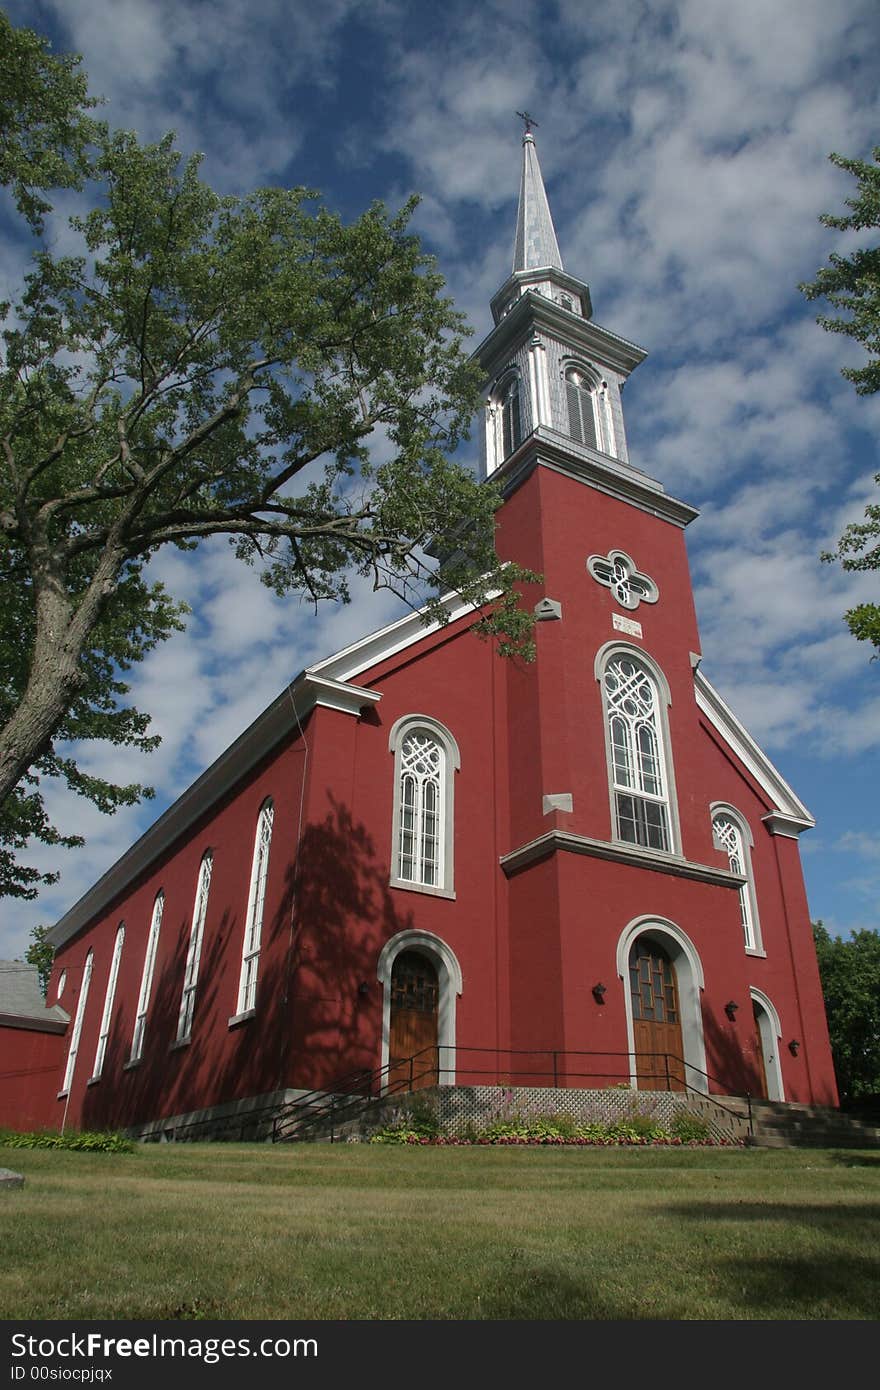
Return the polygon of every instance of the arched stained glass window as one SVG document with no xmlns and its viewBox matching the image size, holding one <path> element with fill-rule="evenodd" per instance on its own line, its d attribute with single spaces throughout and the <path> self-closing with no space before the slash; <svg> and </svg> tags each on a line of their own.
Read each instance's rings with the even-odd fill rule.
<svg viewBox="0 0 880 1390">
<path fill-rule="evenodd" d="M 117 931 L 106 991 L 100 1030 L 93 1070 L 92 1080 L 96 1080 L 101 1076 L 105 1059 L 120 964 L 125 934 L 125 923 L 120 923 Z"/>
<path fill-rule="evenodd" d="M 746 881 L 739 888 L 739 907 L 745 947 L 747 951 L 760 952 L 762 948 L 753 873 L 749 848 L 749 834 L 747 824 L 742 816 L 732 808 L 716 806 L 712 817 L 713 839 L 718 850 L 727 854 L 729 866 L 733 873 L 743 876 Z"/>
<path fill-rule="evenodd" d="M 94 957 L 91 949 L 85 958 L 81 984 L 70 1042 L 61 1093 L 65 1094 L 69 1092 L 73 1080 L 78 1053 L 84 1016 L 92 974 Z"/>
<path fill-rule="evenodd" d="M 238 997 L 237 1014 L 256 1008 L 257 986 L 265 896 L 274 814 L 273 802 L 268 798 L 261 807 L 257 825 L 243 947 L 242 965 Z"/>
<path fill-rule="evenodd" d="M 207 850 L 201 861 L 197 883 L 178 1024 L 177 1040 L 182 1043 L 191 1037 L 194 1012 L 195 995 L 213 864 L 212 852 Z"/>
<path fill-rule="evenodd" d="M 164 894 L 161 890 L 156 896 L 146 948 L 131 1050 L 130 1062 L 138 1062 L 143 1054 L 147 1012 L 149 1004 L 160 930 L 164 908 Z"/>
<path fill-rule="evenodd" d="M 390 747 L 395 755 L 395 781 L 392 882 L 448 895 L 452 893 L 453 816 L 453 772 L 459 765 L 458 749 L 452 735 L 441 725 L 425 716 L 412 716 L 397 722 L 391 732 Z"/>
<path fill-rule="evenodd" d="M 646 666 L 627 656 L 615 654 L 606 663 L 603 676 L 603 687 L 609 727 L 613 791 L 617 837 L 625 842 L 663 851 L 671 850 L 669 797 L 663 749 L 660 703 L 656 683 Z"/>
</svg>

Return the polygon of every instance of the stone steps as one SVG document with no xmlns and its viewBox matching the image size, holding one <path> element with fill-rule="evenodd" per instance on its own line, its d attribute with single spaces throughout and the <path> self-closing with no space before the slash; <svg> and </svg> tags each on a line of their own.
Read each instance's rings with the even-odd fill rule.
<svg viewBox="0 0 880 1390">
<path fill-rule="evenodd" d="M 751 1105 L 754 1134 L 748 1141 L 751 1145 L 763 1147 L 783 1147 L 880 1148 L 880 1126 L 832 1108 L 801 1104 L 753 1100 Z M 725 1106 L 744 1116 L 748 1114 L 748 1102 L 738 1097 L 718 1097 Z"/>
</svg>

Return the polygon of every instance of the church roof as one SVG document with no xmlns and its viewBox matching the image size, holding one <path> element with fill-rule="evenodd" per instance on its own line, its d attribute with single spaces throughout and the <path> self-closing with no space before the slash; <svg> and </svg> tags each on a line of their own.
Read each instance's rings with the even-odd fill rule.
<svg viewBox="0 0 880 1390">
<path fill-rule="evenodd" d="M 533 135 L 528 130 L 523 139 L 523 164 L 512 268 L 514 272 L 546 267 L 563 270 L 563 264 L 544 186 Z"/>
<path fill-rule="evenodd" d="M 17 1021 L 40 1024 L 65 1024 L 68 1020 L 68 1014 L 58 1005 L 47 1008 L 40 986 L 37 967 L 17 961 L 0 961 L 0 1020 L 7 1023 Z"/>
</svg>

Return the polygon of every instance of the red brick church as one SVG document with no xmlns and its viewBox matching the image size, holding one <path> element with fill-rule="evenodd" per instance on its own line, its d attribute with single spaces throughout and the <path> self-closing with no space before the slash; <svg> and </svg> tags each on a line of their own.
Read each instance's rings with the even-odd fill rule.
<svg viewBox="0 0 880 1390">
<path fill-rule="evenodd" d="M 529 665 L 501 658 L 470 630 L 480 614 L 450 595 L 446 627 L 407 616 L 304 671 L 52 929 L 56 958 L 47 1003 L 70 1016 L 52 1077 L 39 1071 L 41 1123 L 113 1128 L 216 1116 L 237 1102 L 272 1105 L 363 1068 L 397 1080 L 417 1054 L 420 1083 L 523 1079 L 524 1084 L 678 1089 L 835 1105 L 837 1098 L 797 839 L 813 819 L 703 674 L 684 532 L 697 512 L 628 460 L 620 390 L 644 351 L 593 321 L 589 287 L 563 269 L 531 132 L 526 131 L 513 271 L 492 302 L 494 327 L 477 351 L 487 379 L 481 467 L 503 490 L 498 551 L 544 576 L 535 602 L 537 659 Z"/>
</svg>

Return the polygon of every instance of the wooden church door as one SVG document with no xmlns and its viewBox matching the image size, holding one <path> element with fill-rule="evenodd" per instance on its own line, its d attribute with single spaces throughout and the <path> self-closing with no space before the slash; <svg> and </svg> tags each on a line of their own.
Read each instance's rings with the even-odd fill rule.
<svg viewBox="0 0 880 1390">
<path fill-rule="evenodd" d="M 408 1088 L 412 1078 L 412 1090 L 436 1084 L 438 1079 L 438 1019 L 439 985 L 436 969 L 429 958 L 415 951 L 403 951 L 397 956 L 392 970 L 391 989 L 388 1088 Z"/>
<path fill-rule="evenodd" d="M 629 958 L 637 1084 L 639 1089 L 684 1091 L 683 1048 L 676 975 L 673 963 L 663 948 L 653 941 L 641 938 L 634 943 Z"/>
</svg>

